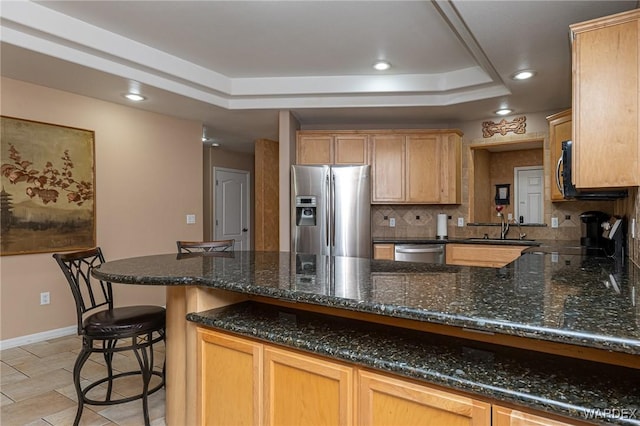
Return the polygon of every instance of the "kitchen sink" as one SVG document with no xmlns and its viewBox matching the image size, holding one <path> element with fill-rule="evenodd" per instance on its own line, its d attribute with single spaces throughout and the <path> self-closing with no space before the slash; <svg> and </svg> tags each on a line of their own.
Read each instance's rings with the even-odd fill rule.
<svg viewBox="0 0 640 426">
<path fill-rule="evenodd" d="M 469 238 L 463 241 L 477 243 L 496 244 L 513 245 L 517 245 L 536 246 L 541 244 L 531 239 L 506 238 L 507 239 L 491 238 Z"/>
</svg>

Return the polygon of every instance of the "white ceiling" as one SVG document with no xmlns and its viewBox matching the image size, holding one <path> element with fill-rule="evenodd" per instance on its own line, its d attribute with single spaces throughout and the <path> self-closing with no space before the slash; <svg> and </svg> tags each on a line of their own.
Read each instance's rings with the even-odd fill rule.
<svg viewBox="0 0 640 426">
<path fill-rule="evenodd" d="M 1 1 L 1 71 L 4 76 L 131 106 L 121 95 L 133 87 L 148 98 L 134 107 L 204 122 L 207 136 L 230 149 L 251 152 L 255 138 L 278 138 L 278 110 L 291 110 L 304 128 L 339 127 L 410 127 L 444 125 L 493 117 L 494 110 L 507 105 L 517 114 L 564 109 L 571 104 L 570 24 L 635 8 L 637 0 L 521 1 L 448 0 L 443 1 Z M 539 72 L 534 79 L 520 83 L 509 78 L 514 71 L 529 68 Z M 390 71 L 376 72 L 370 67 L 376 59 L 387 59 L 393 66 Z"/>
</svg>

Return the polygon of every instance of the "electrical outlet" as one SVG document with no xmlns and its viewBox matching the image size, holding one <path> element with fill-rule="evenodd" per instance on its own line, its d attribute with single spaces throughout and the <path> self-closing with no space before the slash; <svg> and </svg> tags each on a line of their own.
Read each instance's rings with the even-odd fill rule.
<svg viewBox="0 0 640 426">
<path fill-rule="evenodd" d="M 186 223 L 189 224 L 195 224 L 196 222 L 196 215 L 194 214 L 187 214 L 186 217 Z"/>
<path fill-rule="evenodd" d="M 50 304 L 50 293 L 48 292 L 43 292 L 41 293 L 40 294 L 40 305 L 45 305 Z"/>
<path fill-rule="evenodd" d="M 513 215 L 512 213 L 508 213 L 508 220 L 511 221 L 513 220 Z"/>
<path fill-rule="evenodd" d="M 464 218 L 462 217 L 458 217 L 457 222 L 457 226 L 460 227 L 464 227 Z"/>
<path fill-rule="evenodd" d="M 389 221 L 389 226 L 391 227 L 395 227 L 396 225 L 396 223 L 395 218 L 390 218 Z"/>
<path fill-rule="evenodd" d="M 551 220 L 551 228 L 558 228 L 559 224 L 558 219 L 557 217 L 552 217 Z"/>
</svg>

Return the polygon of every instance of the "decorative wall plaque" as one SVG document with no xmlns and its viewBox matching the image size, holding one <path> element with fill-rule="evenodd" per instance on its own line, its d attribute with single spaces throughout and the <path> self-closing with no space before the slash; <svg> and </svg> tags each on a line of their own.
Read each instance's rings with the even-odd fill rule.
<svg viewBox="0 0 640 426">
<path fill-rule="evenodd" d="M 526 133 L 526 116 L 515 117 L 512 121 L 507 121 L 503 118 L 499 123 L 495 123 L 492 121 L 486 121 L 482 123 L 482 129 L 483 137 L 486 138 L 492 137 L 493 135 L 498 133 L 504 136 L 509 132 L 512 132 L 516 134 L 522 134 Z"/>
</svg>

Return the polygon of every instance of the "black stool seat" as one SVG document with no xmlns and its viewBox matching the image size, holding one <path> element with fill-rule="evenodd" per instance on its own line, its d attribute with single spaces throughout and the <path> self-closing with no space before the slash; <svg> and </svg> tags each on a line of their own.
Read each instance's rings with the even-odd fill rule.
<svg viewBox="0 0 640 426">
<path fill-rule="evenodd" d="M 97 247 L 92 249 L 70 253 L 57 253 L 53 255 L 70 285 L 76 306 L 78 334 L 82 336 L 82 347 L 74 364 L 73 379 L 78 399 L 78 405 L 74 422 L 74 426 L 79 424 L 85 404 L 98 405 L 113 405 L 141 399 L 145 426 L 149 426 L 148 396 L 165 386 L 165 362 L 162 369 L 155 368 L 154 356 L 154 345 L 164 342 L 165 336 L 166 310 L 162 307 L 145 305 L 114 307 L 112 286 L 110 282 L 93 279 L 91 271 L 105 261 L 101 249 Z M 91 355 L 99 352 L 104 358 L 107 370 L 104 376 L 87 384 L 81 379 L 81 370 Z M 141 376 L 141 392 L 134 395 L 121 397 L 112 391 L 116 380 L 130 376 Z M 113 364 L 114 354 L 130 350 L 134 355 L 139 368 L 132 371 L 114 371 Z M 106 383 L 106 395 L 101 398 L 101 392 L 92 392 L 92 390 Z M 152 383 L 153 376 L 158 380 Z"/>
<path fill-rule="evenodd" d="M 83 322 L 84 331 L 87 336 L 104 338 L 116 335 L 120 338 L 130 335 L 138 334 L 156 330 L 165 326 L 166 310 L 159 306 L 140 305 L 142 306 L 134 306 L 122 307 L 101 311 L 88 316 Z"/>
</svg>

